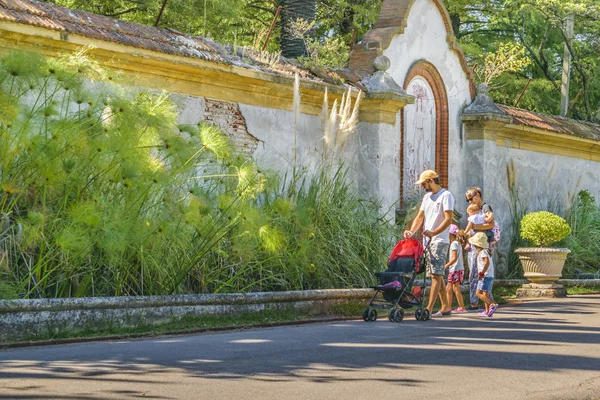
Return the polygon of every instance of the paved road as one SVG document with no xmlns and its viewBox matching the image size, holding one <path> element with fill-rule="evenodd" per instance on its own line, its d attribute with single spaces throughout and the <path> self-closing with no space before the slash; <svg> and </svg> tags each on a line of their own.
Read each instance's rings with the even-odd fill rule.
<svg viewBox="0 0 600 400">
<path fill-rule="evenodd" d="M 574 296 L 567 299 L 526 303 L 520 306 L 500 308 L 492 319 L 482 319 L 473 314 L 447 317 L 429 322 L 418 322 L 411 318 L 400 324 L 381 319 L 373 324 L 357 321 L 330 323 L 140 340 L 90 343 L 0 351 L 0 399 L 293 399 L 458 399 L 473 398 L 498 399 L 600 399 L 600 296 Z"/>
</svg>

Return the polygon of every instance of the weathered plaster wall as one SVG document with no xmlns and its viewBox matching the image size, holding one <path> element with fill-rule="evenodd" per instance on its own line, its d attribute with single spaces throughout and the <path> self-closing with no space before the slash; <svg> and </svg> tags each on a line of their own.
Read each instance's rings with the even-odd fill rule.
<svg viewBox="0 0 600 400">
<path fill-rule="evenodd" d="M 404 33 L 395 37 L 388 48 L 383 52 L 391 61 L 390 75 L 402 86 L 411 66 L 420 61 L 424 60 L 434 65 L 440 74 L 444 82 L 448 96 L 449 136 L 449 163 L 448 167 L 449 189 L 457 198 L 461 198 L 466 188 L 472 185 L 465 172 L 465 166 L 467 153 L 464 147 L 462 129 L 461 114 L 464 107 L 472 102 L 469 82 L 461 64 L 458 54 L 452 50 L 446 40 L 447 34 L 443 18 L 439 10 L 431 0 L 416 0 L 412 6 Z M 407 109 L 415 105 L 406 105 Z"/>
<path fill-rule="evenodd" d="M 375 200 L 381 200 L 382 204 L 381 211 L 385 213 L 390 211 L 392 216 L 395 207 L 398 203 L 400 192 L 400 165 L 399 161 L 400 149 L 400 133 L 399 128 L 400 116 L 398 115 L 395 125 L 387 124 L 358 123 L 357 133 L 348 149 L 348 156 L 356 155 L 354 159 L 353 168 L 358 186 L 362 190 L 362 194 Z M 379 194 L 377 199 L 368 194 Z"/>
<path fill-rule="evenodd" d="M 600 162 L 586 160 L 563 156 L 547 154 L 498 146 L 492 141 L 485 141 L 483 146 L 485 157 L 483 164 L 483 187 L 485 200 L 495 207 L 495 215 L 501 226 L 508 227 L 511 223 L 509 190 L 508 181 L 508 169 L 514 164 L 515 179 L 519 200 L 528 211 L 563 211 L 572 204 L 573 200 L 580 190 L 587 190 L 598 199 L 600 199 Z"/>
<path fill-rule="evenodd" d="M 314 168 L 320 157 L 322 146 L 322 138 L 321 125 L 319 117 L 305 114 L 300 114 L 296 127 L 297 133 L 295 133 L 294 112 L 249 105 L 239 104 L 241 112 L 245 119 L 248 131 L 258 140 L 258 145 L 254 154 L 254 158 L 262 168 L 266 168 L 276 171 L 284 172 L 289 170 L 293 167 L 294 159 L 294 146 L 295 140 L 297 152 L 296 157 L 297 166 L 302 167 Z"/>
</svg>

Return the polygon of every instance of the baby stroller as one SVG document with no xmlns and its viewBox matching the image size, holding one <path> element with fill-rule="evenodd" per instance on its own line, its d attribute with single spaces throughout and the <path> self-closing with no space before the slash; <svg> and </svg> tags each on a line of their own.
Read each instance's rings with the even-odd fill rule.
<svg viewBox="0 0 600 400">
<path fill-rule="evenodd" d="M 423 245 L 416 239 L 405 239 L 399 241 L 394 248 L 389 258 L 387 271 L 375 273 L 380 285 L 373 287 L 376 291 L 362 315 L 364 321 L 375 321 L 378 315 L 376 309 L 388 309 L 388 318 L 390 322 L 403 322 L 406 309 L 416 306 L 415 317 L 417 321 L 425 321 L 430 319 L 430 311 L 423 308 L 424 302 L 424 295 L 426 282 L 425 278 L 424 251 Z M 415 277 L 422 272 L 423 276 L 422 286 L 414 286 Z"/>
</svg>

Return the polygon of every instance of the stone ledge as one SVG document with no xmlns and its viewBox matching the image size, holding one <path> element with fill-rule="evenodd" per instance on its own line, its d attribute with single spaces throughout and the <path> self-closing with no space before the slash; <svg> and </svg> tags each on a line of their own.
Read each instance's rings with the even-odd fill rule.
<svg viewBox="0 0 600 400">
<path fill-rule="evenodd" d="M 517 290 L 516 295 L 517 298 L 555 298 L 566 297 L 566 290 L 564 286 L 560 284 L 538 284 L 532 283 L 530 284 L 525 284 Z"/>
<path fill-rule="evenodd" d="M 108 326 L 129 327 L 164 324 L 185 316 L 224 315 L 248 312 L 259 313 L 268 310 L 291 310 L 318 315 L 327 313 L 332 305 L 349 303 L 353 301 L 366 302 L 373 293 L 373 289 L 335 289 L 331 290 L 318 290 L 238 294 L 222 294 L 122 297 L 95 298 L 9 300 L 0 301 L 0 341 L 11 341 L 28 340 L 40 335 L 57 334 L 66 331 L 96 330 Z"/>
</svg>

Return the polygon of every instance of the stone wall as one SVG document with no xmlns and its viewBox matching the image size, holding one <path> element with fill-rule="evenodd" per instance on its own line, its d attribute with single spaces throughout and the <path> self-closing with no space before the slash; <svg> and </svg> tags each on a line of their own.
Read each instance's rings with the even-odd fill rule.
<svg viewBox="0 0 600 400">
<path fill-rule="evenodd" d="M 245 312 L 250 313 L 260 313 L 266 310 L 293 310 L 297 312 L 317 315 L 326 314 L 332 305 L 361 302 L 366 302 L 373 293 L 372 289 L 340 289 L 338 290 L 318 290 L 266 293 L 157 296 L 56 299 L 0 300 L 0 342 L 7 341 L 33 340 L 41 335 L 45 337 L 62 334 L 68 332 L 72 334 L 82 331 L 92 332 L 111 327 L 118 328 L 165 324 L 187 316 L 228 315 Z"/>
</svg>

